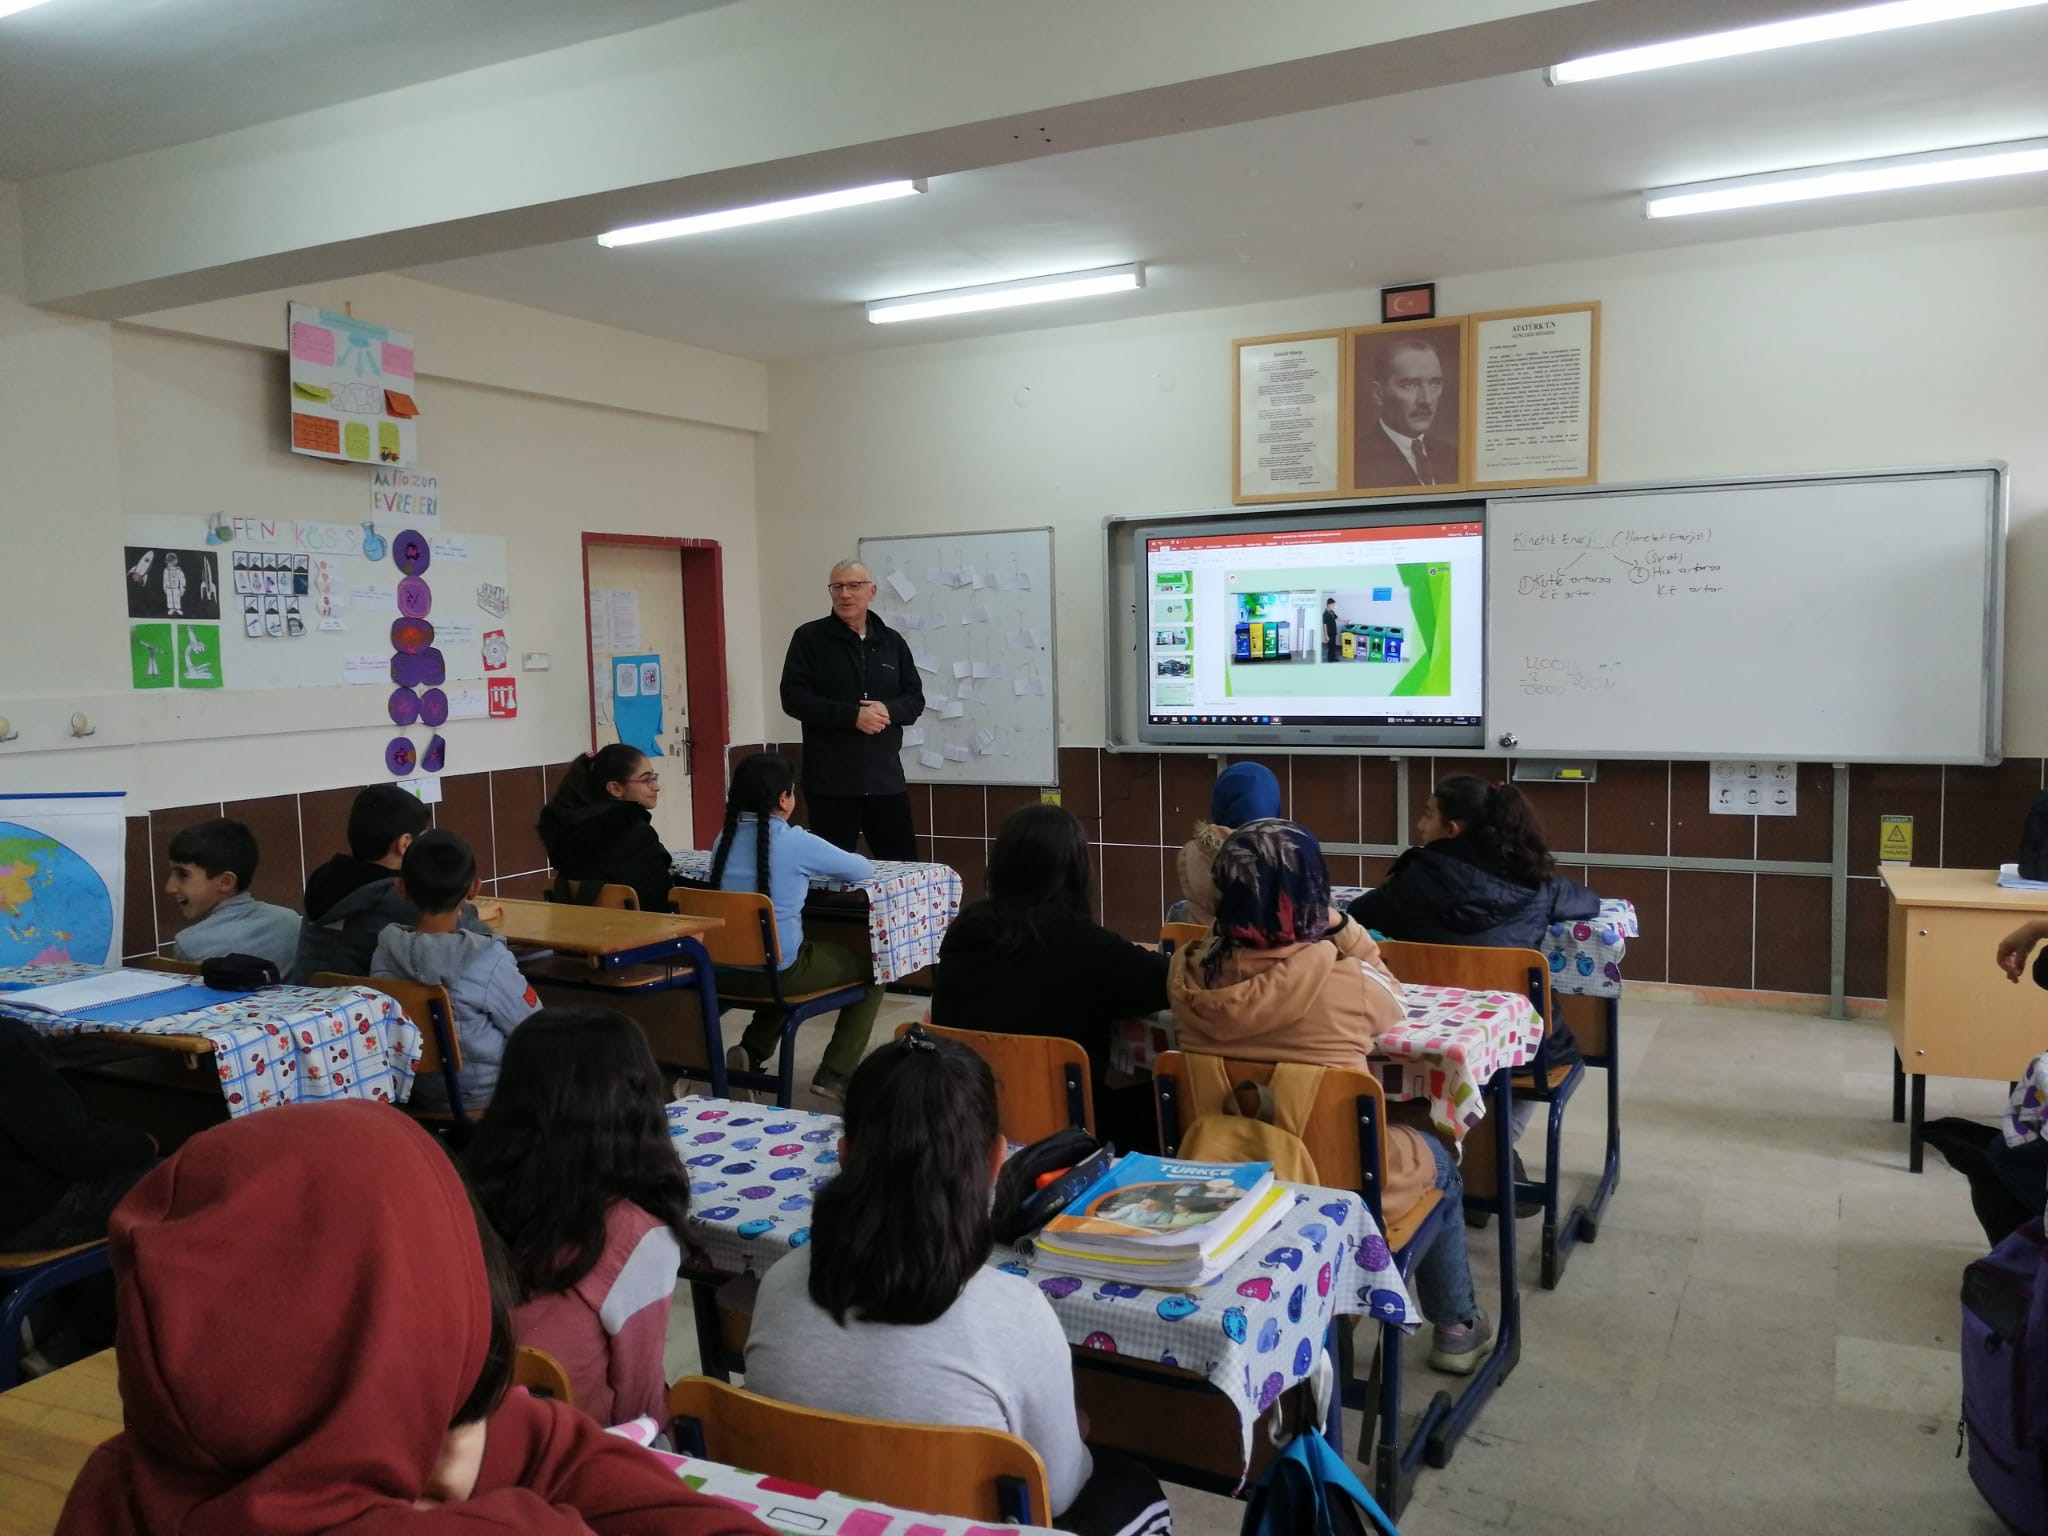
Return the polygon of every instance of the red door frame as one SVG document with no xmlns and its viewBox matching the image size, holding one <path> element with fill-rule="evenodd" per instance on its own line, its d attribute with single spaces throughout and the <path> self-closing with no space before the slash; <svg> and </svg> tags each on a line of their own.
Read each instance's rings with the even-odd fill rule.
<svg viewBox="0 0 2048 1536">
<path fill-rule="evenodd" d="M 599 544 L 675 550 L 679 554 L 686 630 L 691 640 L 684 658 L 686 706 L 688 712 L 687 761 L 692 783 L 692 822 L 695 846 L 711 848 L 723 825 L 725 762 L 730 733 L 721 547 L 715 540 L 585 532 L 581 536 L 586 653 L 584 675 L 594 689 L 594 651 L 590 644 L 589 549 Z M 596 698 L 590 700 L 590 738 L 593 751 L 596 747 Z"/>
</svg>

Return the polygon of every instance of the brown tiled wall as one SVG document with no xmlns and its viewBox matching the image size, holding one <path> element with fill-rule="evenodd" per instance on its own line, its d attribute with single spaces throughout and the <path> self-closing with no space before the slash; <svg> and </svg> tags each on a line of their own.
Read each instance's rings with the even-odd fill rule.
<svg viewBox="0 0 2048 1536">
<path fill-rule="evenodd" d="M 346 851 L 346 819 L 357 789 L 337 789 L 166 809 L 127 818 L 126 902 L 123 956 L 146 956 L 167 949 L 181 922 L 161 891 L 168 846 L 180 829 L 224 814 L 247 824 L 258 839 L 261 859 L 250 892 L 260 899 L 302 911 L 305 876 L 335 854 Z M 471 843 L 487 895 L 538 899 L 553 879 L 534 827 L 549 786 L 557 782 L 566 763 L 450 776 L 442 780 L 443 801 L 431 808 L 436 826 L 456 831 Z"/>
<path fill-rule="evenodd" d="M 1610 761 L 1590 785 L 1524 784 L 1568 875 L 1636 905 L 1644 933 L 1630 944 L 1626 972 L 1633 979 L 1701 986 L 1825 994 L 1828 988 L 1829 894 L 1827 877 L 1574 865 L 1575 852 L 1827 862 L 1831 858 L 1834 777 L 1828 765 L 1801 765 L 1796 818 L 1753 818 L 1708 815 L 1708 771 L 1705 763 Z M 2048 784 L 2042 758 L 2014 758 L 1992 769 L 1862 765 L 1850 770 L 1847 990 L 1853 996 L 1883 995 L 1887 906 L 1876 868 L 1881 815 L 1913 815 L 1916 864 L 1986 869 L 2011 859 L 2032 796 Z M 1089 831 L 1103 921 L 1132 938 L 1153 933 L 1167 905 L 1179 896 L 1174 856 L 1207 805 L 1216 758 L 1062 747 L 1058 756 L 1062 800 Z M 1388 758 L 1263 757 L 1281 782 L 1285 812 L 1331 842 L 1405 844 L 1413 830 L 1396 826 L 1396 764 Z M 983 888 L 988 844 L 1008 811 L 1037 799 L 1037 789 L 947 785 L 911 789 L 922 855 L 960 870 L 970 899 Z M 1411 759 L 1411 815 L 1439 771 L 1499 777 L 1507 766 L 1499 759 Z M 1332 876 L 1340 884 L 1374 884 L 1391 863 L 1386 858 L 1333 855 Z M 800 747 L 780 743 L 773 749 L 800 760 Z M 761 747 L 732 747 L 733 760 Z"/>
</svg>

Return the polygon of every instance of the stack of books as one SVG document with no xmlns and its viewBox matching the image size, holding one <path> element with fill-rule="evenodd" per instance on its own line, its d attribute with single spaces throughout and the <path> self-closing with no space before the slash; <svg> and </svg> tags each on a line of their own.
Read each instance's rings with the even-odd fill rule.
<svg viewBox="0 0 2048 1536">
<path fill-rule="evenodd" d="M 1185 1162 L 1135 1153 L 1121 1157 L 1043 1228 L 1033 1244 L 1042 1265 L 1075 1276 L 1170 1288 L 1197 1288 L 1224 1272 L 1247 1248 L 1275 1227 L 1299 1199 L 1295 1192 L 1274 1182 L 1270 1163 L 1230 1164 Z"/>
</svg>

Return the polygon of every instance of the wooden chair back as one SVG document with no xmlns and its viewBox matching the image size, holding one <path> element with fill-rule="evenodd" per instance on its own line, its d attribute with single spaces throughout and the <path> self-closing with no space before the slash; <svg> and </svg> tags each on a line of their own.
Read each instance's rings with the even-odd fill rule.
<svg viewBox="0 0 2048 1536">
<path fill-rule="evenodd" d="M 636 911 L 641 909 L 637 893 L 633 887 L 624 884 L 608 883 L 601 887 L 591 905 L 600 908 Z"/>
<path fill-rule="evenodd" d="M 148 971 L 197 977 L 201 974 L 202 967 L 199 963 L 179 960 L 159 955 L 153 955 L 124 962 L 129 967 Z"/>
<path fill-rule="evenodd" d="M 676 1381 L 668 1395 L 678 1451 L 905 1509 L 985 1521 L 1047 1525 L 1052 1518 L 1046 1470 L 1036 1451 L 1020 1437 L 992 1429 L 921 1425 L 840 1415 L 778 1402 L 703 1376 Z"/>
<path fill-rule="evenodd" d="M 1548 960 L 1537 950 L 1414 943 L 1390 940 L 1379 945 L 1381 958 L 1401 981 L 1482 991 L 1495 991 L 1524 996 L 1536 1007 L 1543 1021 L 1545 1035 L 1549 1035 L 1553 1013 Z"/>
<path fill-rule="evenodd" d="M 692 886 L 677 886 L 670 890 L 670 907 L 677 914 L 723 919 L 723 926 L 698 935 L 715 965 L 780 970 L 781 962 L 773 904 L 767 896 L 753 892 L 714 891 Z"/>
<path fill-rule="evenodd" d="M 514 1353 L 513 1385 L 527 1388 L 533 1395 L 549 1397 L 573 1407 L 573 1392 L 567 1371 L 555 1357 L 545 1351 L 529 1346 L 519 1346 Z"/>
<path fill-rule="evenodd" d="M 1162 924 L 1160 931 L 1160 947 L 1170 952 L 1179 950 L 1207 936 L 1211 930 L 1208 925 L 1190 922 L 1171 922 Z"/>
<path fill-rule="evenodd" d="M 1364 1166 L 1358 1100 L 1369 1099 L 1374 1107 L 1374 1133 L 1381 1166 L 1385 1160 L 1385 1098 L 1381 1084 L 1365 1069 L 1330 1067 L 1324 1070 L 1307 1134 L 1301 1137 L 1315 1165 L 1319 1184 L 1329 1188 L 1364 1191 Z M 1196 1117 L 1221 1111 L 1218 1106 L 1199 1103 L 1183 1051 L 1161 1053 L 1154 1065 L 1155 1096 L 1161 1105 L 1161 1150 L 1170 1158 Z M 1271 1082 L 1277 1063 L 1225 1060 L 1226 1077 L 1231 1084 L 1247 1081 L 1263 1084 Z M 1173 1145 L 1167 1142 L 1170 1125 L 1164 1106 L 1174 1104 Z"/>
<path fill-rule="evenodd" d="M 395 978 L 376 978 L 321 971 L 310 978 L 310 985 L 324 987 L 354 986 L 376 991 L 391 997 L 422 1034 L 422 1050 L 417 1069 L 417 1074 L 442 1073 L 444 1066 L 459 1072 L 462 1064 L 459 1034 L 455 1027 L 452 1002 L 446 989 Z"/>
<path fill-rule="evenodd" d="M 1075 1124 L 1094 1131 L 1090 1064 L 1085 1050 L 1076 1042 L 1060 1037 L 1007 1034 L 937 1028 L 925 1023 L 926 1032 L 962 1044 L 987 1062 L 995 1078 L 1000 1127 L 1006 1139 L 1015 1144 L 1029 1144 Z M 914 1025 L 907 1021 L 894 1031 L 898 1040 Z"/>
</svg>

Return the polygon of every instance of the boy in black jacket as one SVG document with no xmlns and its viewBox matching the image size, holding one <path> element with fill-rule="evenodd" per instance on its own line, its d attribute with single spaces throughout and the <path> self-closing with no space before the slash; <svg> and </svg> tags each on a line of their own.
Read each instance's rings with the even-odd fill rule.
<svg viewBox="0 0 2048 1536">
<path fill-rule="evenodd" d="M 335 856 L 315 871 L 307 883 L 298 952 L 289 980 L 302 984 L 324 970 L 362 977 L 368 973 L 380 933 L 392 923 L 415 925 L 419 912 L 398 890 L 397 879 L 404 852 L 429 825 L 429 812 L 417 798 L 394 784 L 365 787 L 353 801 L 348 824 L 349 854 Z M 458 926 L 487 936 L 491 931 L 472 905 L 463 906 Z"/>
</svg>

